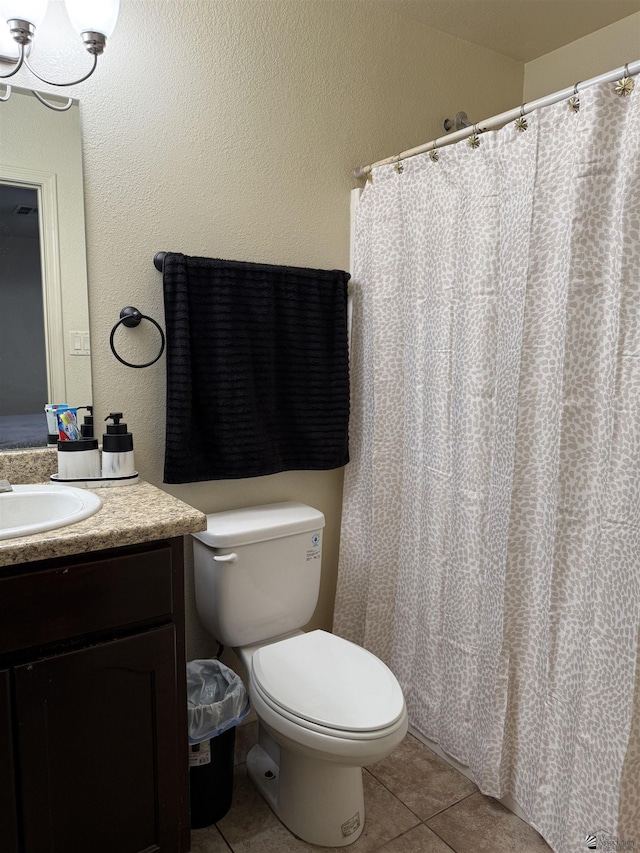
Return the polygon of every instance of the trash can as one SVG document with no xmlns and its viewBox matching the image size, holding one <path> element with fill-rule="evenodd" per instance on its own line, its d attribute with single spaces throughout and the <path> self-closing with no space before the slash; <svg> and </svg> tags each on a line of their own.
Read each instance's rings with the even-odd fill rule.
<svg viewBox="0 0 640 853">
<path fill-rule="evenodd" d="M 249 712 L 249 702 L 243 682 L 235 672 L 216 659 L 191 661 L 187 663 L 187 703 L 188 725 L 191 828 L 195 829 L 209 826 L 224 817 L 231 805 L 233 790 L 235 727 Z"/>
</svg>

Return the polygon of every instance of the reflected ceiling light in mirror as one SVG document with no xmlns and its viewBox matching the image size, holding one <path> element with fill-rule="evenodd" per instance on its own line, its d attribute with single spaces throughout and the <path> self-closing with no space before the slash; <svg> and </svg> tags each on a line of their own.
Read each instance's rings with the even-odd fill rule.
<svg viewBox="0 0 640 853">
<path fill-rule="evenodd" d="M 86 49 L 93 57 L 93 64 L 87 74 L 74 81 L 61 83 L 45 79 L 34 70 L 27 58 L 30 46 L 46 11 L 48 0 L 0 0 L 0 28 L 5 21 L 14 46 L 12 51 L 1 50 L 0 57 L 1 61 L 13 63 L 13 67 L 9 73 L 0 75 L 0 80 L 7 79 L 16 74 L 23 65 L 39 80 L 49 85 L 64 87 L 75 85 L 87 79 L 95 70 L 99 56 L 103 53 L 107 41 L 115 27 L 119 9 L 120 0 L 65 0 L 68 15 L 74 27 L 80 35 Z M 63 106 L 57 106 L 47 102 L 37 91 L 32 92 L 45 106 L 57 111 L 64 111 L 72 105 L 72 98 Z M 7 100 L 11 92 L 11 87 L 7 84 L 7 92 L 0 100 Z M 4 44 L 4 31 L 0 44 Z"/>
</svg>

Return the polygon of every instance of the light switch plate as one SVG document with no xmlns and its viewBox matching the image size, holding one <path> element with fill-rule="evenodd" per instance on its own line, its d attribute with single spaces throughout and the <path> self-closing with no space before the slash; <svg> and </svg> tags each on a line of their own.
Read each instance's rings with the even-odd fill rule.
<svg viewBox="0 0 640 853">
<path fill-rule="evenodd" d="M 69 351 L 71 355 L 84 356 L 90 356 L 90 339 L 88 331 L 69 331 Z"/>
</svg>

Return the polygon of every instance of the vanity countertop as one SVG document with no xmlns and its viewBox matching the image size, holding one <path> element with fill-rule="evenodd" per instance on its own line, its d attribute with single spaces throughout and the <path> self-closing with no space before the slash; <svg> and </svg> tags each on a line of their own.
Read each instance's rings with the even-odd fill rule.
<svg viewBox="0 0 640 853">
<path fill-rule="evenodd" d="M 104 501 L 101 509 L 92 516 L 82 521 L 50 531 L 0 541 L 0 566 L 12 566 L 21 563 L 96 551 L 184 535 L 206 529 L 206 518 L 204 514 L 162 490 L 144 481 L 139 481 L 136 485 L 92 490 Z"/>
</svg>

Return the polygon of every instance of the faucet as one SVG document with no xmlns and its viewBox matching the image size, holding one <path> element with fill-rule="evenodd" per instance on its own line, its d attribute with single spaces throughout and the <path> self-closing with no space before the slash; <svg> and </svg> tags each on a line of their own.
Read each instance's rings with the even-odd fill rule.
<svg viewBox="0 0 640 853">
<path fill-rule="evenodd" d="M 0 493 L 13 491 L 12 487 L 10 483 L 7 479 L 0 479 Z"/>
</svg>

